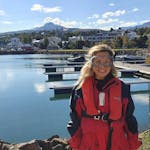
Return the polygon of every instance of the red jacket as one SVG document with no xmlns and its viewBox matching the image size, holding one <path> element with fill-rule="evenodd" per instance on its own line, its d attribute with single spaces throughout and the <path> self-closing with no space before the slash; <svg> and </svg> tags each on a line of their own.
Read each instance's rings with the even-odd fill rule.
<svg viewBox="0 0 150 150">
<path fill-rule="evenodd" d="M 96 86 L 97 82 L 93 77 L 89 77 L 84 82 L 81 89 L 74 88 L 72 95 L 70 107 L 71 109 L 70 117 L 71 115 L 71 122 L 69 122 L 68 127 L 69 132 L 71 135 L 69 142 L 70 146 L 74 149 L 83 150 L 135 150 L 142 144 L 138 140 L 137 122 L 133 114 L 134 109 L 134 105 L 130 95 L 129 87 L 117 78 L 113 78 L 108 81 L 103 88 L 99 91 Z"/>
</svg>

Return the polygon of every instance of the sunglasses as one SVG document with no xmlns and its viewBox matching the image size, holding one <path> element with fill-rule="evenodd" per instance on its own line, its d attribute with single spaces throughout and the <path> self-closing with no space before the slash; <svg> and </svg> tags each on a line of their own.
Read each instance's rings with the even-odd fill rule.
<svg viewBox="0 0 150 150">
<path fill-rule="evenodd" d="M 112 66 L 113 63 L 112 62 L 108 62 L 104 63 L 100 62 L 96 61 L 98 62 L 92 62 L 92 66 L 95 67 L 104 67 L 108 68 Z"/>
</svg>

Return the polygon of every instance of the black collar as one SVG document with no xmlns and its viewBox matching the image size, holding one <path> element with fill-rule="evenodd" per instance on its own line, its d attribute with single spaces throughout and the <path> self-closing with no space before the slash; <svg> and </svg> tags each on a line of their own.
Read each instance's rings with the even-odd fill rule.
<svg viewBox="0 0 150 150">
<path fill-rule="evenodd" d="M 114 76 L 110 73 L 102 80 L 95 79 L 97 84 L 96 85 L 96 86 L 99 91 L 103 89 L 102 88 L 104 87 L 104 84 L 105 86 L 107 82 L 111 80 Z"/>
</svg>

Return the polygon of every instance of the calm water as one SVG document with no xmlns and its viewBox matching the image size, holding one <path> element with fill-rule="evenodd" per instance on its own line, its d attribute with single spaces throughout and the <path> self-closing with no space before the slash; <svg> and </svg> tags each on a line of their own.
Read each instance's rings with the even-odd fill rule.
<svg viewBox="0 0 150 150">
<path fill-rule="evenodd" d="M 54 100 L 54 94 L 53 90 L 49 90 L 50 84 L 56 84 L 55 82 L 49 83 L 45 81 L 47 81 L 47 77 L 44 73 L 45 70 L 39 65 L 48 62 L 55 62 L 62 61 L 57 58 L 55 61 L 54 58 L 47 59 L 51 55 L 8 55 L 6 56 L 0 56 L 0 139 L 10 142 L 21 142 L 28 141 L 32 139 L 45 139 L 50 137 L 56 133 L 62 137 L 69 137 L 66 127 L 66 125 L 69 119 L 69 103 L 68 98 L 61 98 L 61 100 Z M 141 131 L 148 128 L 149 120 L 148 116 L 149 110 L 149 93 L 137 94 L 134 93 L 132 96 L 133 97 L 136 109 L 135 110 L 135 115 L 137 118 L 139 124 L 139 128 Z M 142 84 L 144 85 L 135 85 L 131 87 L 131 90 L 138 89 L 148 88 L 148 85 Z M 71 81 L 67 81 L 63 82 L 57 82 L 57 84 L 72 84 L 74 83 Z M 128 78 L 124 80 L 129 80 Z"/>
</svg>

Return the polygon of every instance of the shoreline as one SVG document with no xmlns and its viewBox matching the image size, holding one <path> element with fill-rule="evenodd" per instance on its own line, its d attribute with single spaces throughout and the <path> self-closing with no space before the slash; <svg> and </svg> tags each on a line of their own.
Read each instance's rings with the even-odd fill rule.
<svg viewBox="0 0 150 150">
<path fill-rule="evenodd" d="M 71 150 L 70 146 L 68 144 L 68 139 L 64 138 L 61 138 L 57 135 L 55 135 L 47 139 L 42 140 L 36 139 L 34 139 L 30 141 L 19 143 L 10 143 L 0 140 L 0 150 L 42 150 L 40 149 L 45 150 L 51 150 L 49 149 L 56 150 Z M 149 141 L 150 137 L 150 129 L 144 131 L 140 133 L 139 134 L 139 139 L 141 139 L 143 144 L 142 143 L 142 147 L 138 150 L 146 150 L 150 149 L 150 145 Z"/>
<path fill-rule="evenodd" d="M 34 139 L 30 141 L 18 143 L 11 143 L 1 140 L 0 141 L 0 150 L 71 150 L 68 144 L 68 140 L 66 139 L 61 138 L 57 135 L 55 135 L 47 139 L 42 140 L 38 139 Z"/>
<path fill-rule="evenodd" d="M 19 54 L 17 55 L 22 54 L 75 54 L 73 53 L 77 54 L 75 53 L 83 54 L 87 53 L 88 48 L 86 49 L 59 49 L 49 50 L 45 49 L 35 50 L 28 50 L 16 51 L 12 51 L 8 50 L 4 51 L 0 50 L 0 55 L 12 55 Z M 133 48 L 131 49 L 112 49 L 114 50 L 116 54 L 121 55 L 121 54 L 125 55 L 123 54 L 135 55 L 140 52 L 140 53 L 146 51 L 148 52 L 148 50 L 144 48 Z"/>
</svg>

